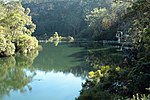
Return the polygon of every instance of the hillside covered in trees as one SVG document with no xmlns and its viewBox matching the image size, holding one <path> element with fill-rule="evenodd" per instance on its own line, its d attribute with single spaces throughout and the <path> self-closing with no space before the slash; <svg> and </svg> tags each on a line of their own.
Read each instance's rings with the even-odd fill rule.
<svg viewBox="0 0 150 100">
<path fill-rule="evenodd" d="M 48 36 L 52 35 L 55 31 L 56 32 L 60 33 L 60 35 L 69 36 L 67 35 L 78 36 L 84 38 L 89 38 L 89 37 L 91 34 L 92 30 L 96 30 L 88 27 L 91 19 L 86 18 L 89 17 L 86 15 L 89 15 L 93 8 L 100 8 L 109 10 L 112 8 L 111 1 L 109 0 L 101 1 L 103 0 L 97 1 L 93 1 L 89 0 L 85 1 L 79 0 L 69 0 L 71 1 L 65 0 L 47 0 L 43 1 L 39 0 L 30 0 L 30 2 L 24 1 L 22 3 L 25 8 L 28 8 L 28 6 L 31 10 L 32 11 L 30 15 L 33 17 L 33 22 L 37 25 L 37 29 L 34 34 L 38 37 L 45 38 Z M 105 11 L 104 13 L 108 14 L 109 11 Z M 99 32 L 95 32 L 96 35 Z M 94 33 L 92 37 L 95 37 Z M 107 37 L 105 38 L 109 38 L 109 39 L 111 38 Z"/>
<path fill-rule="evenodd" d="M 89 39 L 96 40 L 115 40 L 116 38 L 115 36 L 117 31 L 123 31 L 128 34 L 129 34 L 128 29 L 130 25 L 130 21 L 127 19 L 125 17 L 128 11 L 128 7 L 132 5 L 132 3 L 130 2 L 124 2 L 114 3 L 113 0 L 68 0 L 42 0 L 44 1 L 38 0 L 22 0 L 22 3 L 25 8 L 29 8 L 31 9 L 31 13 L 29 14 L 33 17 L 33 21 L 37 26 L 37 28 L 34 34 L 34 35 L 40 39 L 44 39 L 49 37 L 50 36 L 55 32 L 61 33 L 59 34 L 62 35 L 66 36 L 70 35 L 75 36 L 79 38 Z"/>
</svg>

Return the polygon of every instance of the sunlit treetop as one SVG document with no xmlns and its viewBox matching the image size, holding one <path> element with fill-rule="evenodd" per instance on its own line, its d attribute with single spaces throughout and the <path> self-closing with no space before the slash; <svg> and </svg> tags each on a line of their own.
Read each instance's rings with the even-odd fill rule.
<svg viewBox="0 0 150 100">
<path fill-rule="evenodd" d="M 4 2 L 7 3 L 13 1 L 22 1 L 20 0 L 0 0 L 0 2 Z"/>
<path fill-rule="evenodd" d="M 29 8 L 25 9 L 22 6 L 20 2 L 10 2 L 4 3 L 6 2 L 0 2 L 0 36 L 1 34 L 0 39 L 3 43 L 0 44 L 0 56 L 7 56 L 14 55 L 16 51 L 19 51 L 25 53 L 29 52 L 33 49 L 35 49 L 38 45 L 38 41 L 33 37 L 31 35 L 34 31 L 36 27 L 36 26 L 32 21 L 32 17 L 28 15 L 30 13 L 30 9 Z M 21 38 L 24 37 L 23 39 Z M 32 46 L 30 45 L 33 44 Z"/>
</svg>

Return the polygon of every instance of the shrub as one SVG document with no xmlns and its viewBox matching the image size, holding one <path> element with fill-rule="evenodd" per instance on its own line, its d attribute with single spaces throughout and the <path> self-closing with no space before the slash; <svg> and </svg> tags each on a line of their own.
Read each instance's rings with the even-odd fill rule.
<svg viewBox="0 0 150 100">
<path fill-rule="evenodd" d="M 38 46 L 38 40 L 34 37 L 29 36 L 25 34 L 24 35 L 20 35 L 17 40 L 17 51 L 21 52 L 22 53 L 27 53 L 31 51 L 32 50 L 36 49 Z"/>
</svg>

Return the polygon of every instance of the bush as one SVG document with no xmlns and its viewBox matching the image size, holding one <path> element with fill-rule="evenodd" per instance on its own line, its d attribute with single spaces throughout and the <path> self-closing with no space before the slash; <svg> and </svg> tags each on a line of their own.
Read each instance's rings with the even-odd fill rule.
<svg viewBox="0 0 150 100">
<path fill-rule="evenodd" d="M 0 53 L 4 52 L 6 48 L 6 39 L 2 36 L 0 36 Z"/>
<path fill-rule="evenodd" d="M 25 34 L 20 36 L 19 36 L 17 40 L 17 51 L 21 52 L 22 53 L 27 53 L 37 48 L 38 48 L 38 40 L 34 37 L 29 36 Z"/>
<path fill-rule="evenodd" d="M 14 55 L 15 53 L 15 47 L 14 43 L 13 43 L 9 41 L 6 45 L 6 48 L 4 54 L 6 56 Z"/>
<path fill-rule="evenodd" d="M 15 46 L 11 41 L 7 41 L 7 39 L 2 36 L 0 36 L 0 55 L 3 56 L 8 56 L 16 54 L 15 53 Z"/>
</svg>

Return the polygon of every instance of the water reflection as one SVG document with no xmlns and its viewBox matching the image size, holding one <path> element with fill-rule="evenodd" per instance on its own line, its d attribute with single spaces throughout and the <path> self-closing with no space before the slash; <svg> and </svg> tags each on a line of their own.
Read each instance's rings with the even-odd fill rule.
<svg viewBox="0 0 150 100">
<path fill-rule="evenodd" d="M 13 90 L 19 90 L 20 92 L 24 92 L 27 90 L 24 87 L 30 82 L 33 76 L 34 75 L 26 75 L 26 73 L 24 69 L 27 68 L 28 68 L 32 65 L 34 58 L 38 55 L 38 51 L 32 51 L 34 52 L 30 52 L 32 53 L 27 55 L 22 55 L 18 54 L 14 57 L 12 57 L 0 58 L 0 75 L 1 73 L 0 82 L 0 95 L 1 99 L 4 95 L 9 95 L 10 91 Z M 28 86 L 28 89 L 30 89 L 30 86 Z"/>
<path fill-rule="evenodd" d="M 84 51 L 84 49 L 80 47 L 73 47 L 72 44 L 68 43 L 62 43 L 56 47 L 53 44 L 49 43 L 42 43 L 43 49 L 44 50 L 40 52 L 38 56 L 34 61 L 33 66 L 39 70 L 46 71 L 46 72 L 49 71 L 59 72 L 68 73 L 72 73 L 76 76 L 81 76 L 81 74 L 85 77 L 87 73 L 89 70 L 87 68 L 85 61 L 85 59 L 83 59 L 83 52 L 82 54 L 80 53 Z"/>
<path fill-rule="evenodd" d="M 88 51 L 89 53 L 87 57 L 86 56 L 86 61 L 90 63 L 90 65 L 95 67 L 96 68 L 98 66 L 109 65 L 113 66 L 117 66 L 122 63 L 123 55 L 122 57 L 122 52 L 118 52 L 116 48 L 112 46 L 105 46 L 101 45 L 101 48 L 95 49 L 89 49 Z"/>
<path fill-rule="evenodd" d="M 74 43 L 60 43 L 57 47 L 54 45 L 50 43 L 41 43 L 43 50 L 39 52 L 38 51 L 34 51 L 31 53 L 26 55 L 22 55 L 18 54 L 16 56 L 7 58 L 0 58 L 0 94 L 1 100 L 44 100 L 48 99 L 53 100 L 72 100 L 79 95 L 79 91 L 81 90 L 81 84 L 84 80 L 87 74 L 90 70 L 88 66 L 85 61 L 85 58 L 91 64 L 95 64 L 104 65 L 109 63 L 110 64 L 114 64 L 119 61 L 121 57 L 115 51 L 115 49 L 102 47 L 101 49 L 91 49 L 88 51 L 81 47 L 73 46 Z M 117 58 L 114 61 L 113 58 Z M 22 93 L 24 94 L 19 94 Z"/>
<path fill-rule="evenodd" d="M 56 100 L 71 100 L 78 96 L 81 88 L 81 84 L 86 76 L 88 70 L 84 70 L 86 65 L 83 61 L 83 59 L 79 59 L 81 58 L 75 56 L 74 54 L 78 54 L 79 52 L 83 51 L 83 48 L 73 47 L 72 48 L 70 44 L 64 44 L 58 45 L 56 48 L 53 44 L 47 43 L 43 43 L 42 46 L 43 46 L 43 50 L 39 52 L 37 51 L 33 51 L 32 53 L 25 55 L 17 54 L 16 56 L 12 57 L 0 58 L 0 75 L 1 73 L 0 82 L 0 99 L 3 100 L 28 100 L 26 99 L 32 100 L 36 99 L 37 100 L 47 99 Z M 58 94 L 58 90 L 59 92 L 61 94 Z"/>
</svg>

